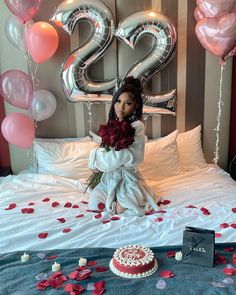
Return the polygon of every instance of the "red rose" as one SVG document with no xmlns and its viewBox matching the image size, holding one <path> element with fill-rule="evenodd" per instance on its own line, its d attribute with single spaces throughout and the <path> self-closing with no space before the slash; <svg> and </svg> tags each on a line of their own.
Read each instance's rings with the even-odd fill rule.
<svg viewBox="0 0 236 295">
<path fill-rule="evenodd" d="M 129 122 L 125 121 L 120 121 L 112 120 L 106 125 L 101 125 L 99 130 L 99 134 L 102 138 L 102 142 L 101 145 L 102 147 L 106 147 L 109 152 L 109 147 L 114 147 L 116 151 L 127 148 L 130 145 L 134 142 L 135 129 L 133 128 Z"/>
</svg>

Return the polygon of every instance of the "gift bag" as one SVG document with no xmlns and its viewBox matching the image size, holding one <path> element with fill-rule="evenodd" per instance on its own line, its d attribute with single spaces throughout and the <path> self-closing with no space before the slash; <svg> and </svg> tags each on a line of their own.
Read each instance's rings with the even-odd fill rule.
<svg viewBox="0 0 236 295">
<path fill-rule="evenodd" d="M 213 230 L 209 230 L 201 228 L 189 227 L 185 227 L 183 234 L 183 244 L 182 248 L 183 258 L 182 262 L 193 264 L 211 267 L 213 267 L 214 263 L 214 255 L 215 237 L 215 233 Z"/>
</svg>

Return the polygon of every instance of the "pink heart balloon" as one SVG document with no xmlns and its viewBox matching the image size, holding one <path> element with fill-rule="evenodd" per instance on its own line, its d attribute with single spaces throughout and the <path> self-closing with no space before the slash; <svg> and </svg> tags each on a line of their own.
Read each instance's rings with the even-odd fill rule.
<svg viewBox="0 0 236 295">
<path fill-rule="evenodd" d="M 200 11 L 203 15 L 205 17 L 220 17 L 226 14 L 236 12 L 236 1 L 234 0 L 197 0 L 197 5 Z"/>
<path fill-rule="evenodd" d="M 4 138 L 10 143 L 18 146 L 22 148 L 29 148 L 32 144 L 35 137 L 35 132 L 34 123 L 31 117 L 28 116 L 22 113 L 11 113 L 10 115 L 6 116 L 2 122 L 1 128 Z"/>
<path fill-rule="evenodd" d="M 38 64 L 40 64 L 44 62 L 50 58 L 56 51 L 58 47 L 59 41 L 58 35 L 57 32 L 53 26 L 45 22 L 36 22 L 28 28 L 27 29 L 25 33 L 27 48 L 34 61 Z"/>
<path fill-rule="evenodd" d="M 204 17 L 200 11 L 198 7 L 196 7 L 194 11 L 194 17 L 196 21 L 197 22 L 202 19 L 204 18 Z"/>
<path fill-rule="evenodd" d="M 224 16 L 220 18 L 205 18 L 201 20 L 196 24 L 195 31 L 198 38 L 202 45 L 209 51 L 223 60 L 225 60 L 225 57 L 233 50 L 236 45 L 236 13 L 231 13 Z"/>
<path fill-rule="evenodd" d="M 18 17 L 24 22 L 25 22 L 31 19 L 35 16 L 39 9 L 40 4 L 42 0 L 5 0 L 5 2 L 8 8 L 12 13 Z"/>
</svg>

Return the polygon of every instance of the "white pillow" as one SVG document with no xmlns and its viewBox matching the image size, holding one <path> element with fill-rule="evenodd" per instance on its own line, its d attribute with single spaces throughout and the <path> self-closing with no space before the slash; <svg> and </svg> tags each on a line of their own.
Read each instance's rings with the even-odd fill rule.
<svg viewBox="0 0 236 295">
<path fill-rule="evenodd" d="M 178 132 L 177 130 L 166 136 L 161 138 L 154 141 L 151 141 L 145 144 L 145 150 L 144 161 L 140 164 L 139 168 L 145 180 L 160 180 L 164 178 L 173 176 L 181 173 L 182 171 L 181 164 L 179 158 L 176 141 L 177 136 Z"/>
<path fill-rule="evenodd" d="M 34 142 L 54 142 L 59 143 L 70 142 L 87 141 L 85 142 L 90 141 L 92 141 L 92 138 L 88 136 L 84 137 L 74 138 L 36 138 L 35 137 Z"/>
<path fill-rule="evenodd" d="M 189 131 L 183 133 L 179 133 L 177 137 L 177 143 L 179 154 L 180 161 L 182 166 L 183 170 L 188 171 L 194 170 L 194 169 L 198 168 L 202 168 L 206 166 L 206 160 L 205 160 L 201 144 L 201 125 L 200 125 L 195 128 Z"/>
<path fill-rule="evenodd" d="M 68 142 L 61 143 L 55 142 L 47 142 L 35 140 L 34 143 L 34 149 L 36 156 L 38 167 L 38 173 L 54 175 L 66 177 L 74 179 L 88 179 L 91 174 L 91 172 L 88 167 L 88 161 L 90 152 L 96 145 L 95 143 L 86 141 Z"/>
</svg>

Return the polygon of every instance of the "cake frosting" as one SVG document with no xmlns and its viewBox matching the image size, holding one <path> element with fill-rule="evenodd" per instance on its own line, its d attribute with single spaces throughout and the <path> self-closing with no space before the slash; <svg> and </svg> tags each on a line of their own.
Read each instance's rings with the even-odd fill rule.
<svg viewBox="0 0 236 295">
<path fill-rule="evenodd" d="M 119 276 L 127 278 L 140 278 L 148 276 L 152 274 L 157 270 L 158 266 L 156 259 L 155 259 L 153 251 L 149 248 L 138 245 L 131 245 L 123 247 L 118 249 L 114 252 L 113 257 L 110 262 L 110 268 L 112 272 Z"/>
</svg>

